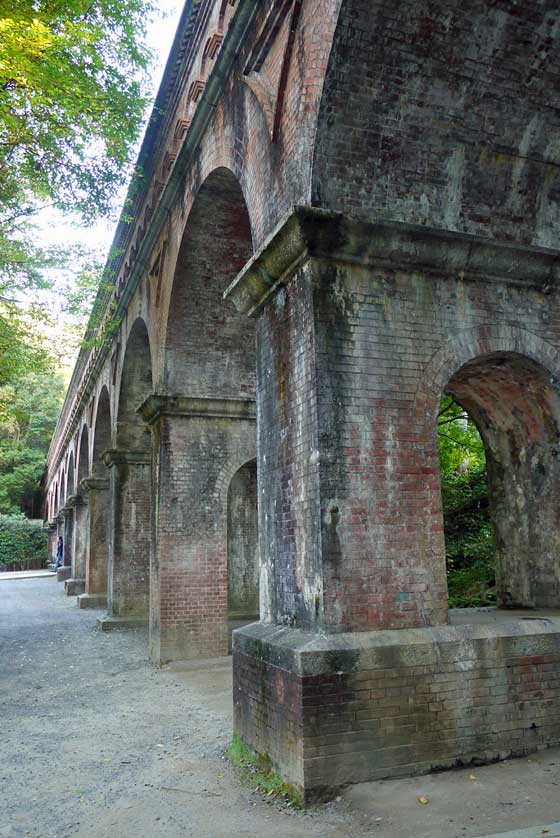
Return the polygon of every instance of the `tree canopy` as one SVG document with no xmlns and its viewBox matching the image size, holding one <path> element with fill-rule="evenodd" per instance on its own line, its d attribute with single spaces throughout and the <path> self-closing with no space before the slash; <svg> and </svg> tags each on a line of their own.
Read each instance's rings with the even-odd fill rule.
<svg viewBox="0 0 560 838">
<path fill-rule="evenodd" d="M 130 166 L 147 101 L 143 94 L 143 79 L 150 55 L 144 44 L 145 25 L 152 8 L 150 0 L 3 0 L 0 4 L 0 296 L 37 284 L 45 267 L 53 264 L 61 254 L 36 247 L 29 234 L 29 223 L 40 206 L 48 205 L 78 213 L 85 219 L 107 213 L 117 190 L 130 177 Z"/>
</svg>

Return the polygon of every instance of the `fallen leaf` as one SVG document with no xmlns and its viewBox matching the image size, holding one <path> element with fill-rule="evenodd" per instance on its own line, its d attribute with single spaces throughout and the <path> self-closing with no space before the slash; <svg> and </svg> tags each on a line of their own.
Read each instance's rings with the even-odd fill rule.
<svg viewBox="0 0 560 838">
<path fill-rule="evenodd" d="M 429 802 L 428 798 L 427 797 L 422 795 L 423 796 L 418 797 L 418 802 L 424 805 L 428 804 Z"/>
<path fill-rule="evenodd" d="M 469 780 L 473 781 L 477 779 L 476 776 L 477 775 L 471 774 L 469 776 Z"/>
</svg>

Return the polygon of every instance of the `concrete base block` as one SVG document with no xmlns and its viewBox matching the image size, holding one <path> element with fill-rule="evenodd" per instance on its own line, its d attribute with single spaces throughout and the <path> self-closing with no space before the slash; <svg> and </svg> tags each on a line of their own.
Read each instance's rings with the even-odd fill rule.
<svg viewBox="0 0 560 838">
<path fill-rule="evenodd" d="M 77 598 L 77 607 L 83 609 L 88 609 L 107 608 L 107 596 L 104 594 L 94 594 L 82 593 Z"/>
<path fill-rule="evenodd" d="M 414 629 L 341 634 L 324 636 L 258 622 L 235 631 L 233 638 L 234 700 L 234 732 L 253 750 L 268 758 L 277 771 L 308 801 L 327 799 L 346 784 L 426 773 L 446 767 L 486 763 L 560 744 L 560 612 L 525 612 L 527 616 L 489 613 L 474 623 Z"/>
<path fill-rule="evenodd" d="M 102 631 L 111 631 L 120 629 L 144 627 L 148 625 L 148 616 L 119 616 L 107 615 L 97 620 L 97 628 Z"/>
<path fill-rule="evenodd" d="M 70 578 L 65 580 L 64 586 L 65 590 L 65 594 L 69 596 L 77 596 L 85 592 L 85 579 Z"/>
<path fill-rule="evenodd" d="M 61 582 L 65 582 L 67 580 L 71 578 L 71 567 L 64 566 L 57 569 L 57 581 Z"/>
</svg>

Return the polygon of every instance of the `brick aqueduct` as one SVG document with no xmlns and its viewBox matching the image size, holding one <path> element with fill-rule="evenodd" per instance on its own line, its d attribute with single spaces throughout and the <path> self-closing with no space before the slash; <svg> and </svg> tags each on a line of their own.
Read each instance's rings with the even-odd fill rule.
<svg viewBox="0 0 560 838">
<path fill-rule="evenodd" d="M 92 341 L 79 357 L 49 454 L 46 512 L 53 540 L 64 533 L 69 594 L 79 594 L 78 605 L 107 607 L 102 628 L 149 621 L 149 652 L 155 662 L 226 655 L 233 625 L 234 729 L 250 748 L 264 755 L 308 799 L 323 797 L 342 784 L 523 753 L 560 742 L 560 83 L 560 19 L 556 0 L 187 0 L 139 161 L 145 177 L 117 231 L 114 254 L 94 309 L 90 337 L 116 319 L 111 340 Z M 487 451 L 499 608 L 482 614 L 449 617 L 435 420 L 443 393 L 452 394 L 477 421 Z"/>
</svg>

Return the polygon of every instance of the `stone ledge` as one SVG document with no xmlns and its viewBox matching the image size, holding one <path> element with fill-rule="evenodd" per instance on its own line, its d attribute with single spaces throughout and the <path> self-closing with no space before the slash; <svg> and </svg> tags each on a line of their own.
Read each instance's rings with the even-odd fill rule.
<svg viewBox="0 0 560 838">
<path fill-rule="evenodd" d="M 81 609 L 86 609 L 107 608 L 107 596 L 104 594 L 94 594 L 82 593 L 77 598 L 77 607 Z"/>
<path fill-rule="evenodd" d="M 203 418 L 243 419 L 252 421 L 256 419 L 255 400 L 235 399 L 194 398 L 182 396 L 168 396 L 152 394 L 135 410 L 148 425 L 152 425 L 164 415 Z"/>
<path fill-rule="evenodd" d="M 503 282 L 533 286 L 547 294 L 560 284 L 560 253 L 556 250 L 493 240 L 462 233 L 393 221 L 365 221 L 334 212 L 307 206 L 297 206 L 277 226 L 258 253 L 250 260 L 223 294 L 224 298 L 231 300 L 239 311 L 254 317 L 280 287 L 288 282 L 298 268 L 310 259 L 326 259 L 354 264 L 450 275 L 457 279 L 498 280 Z"/>
<path fill-rule="evenodd" d="M 61 582 L 65 582 L 66 580 L 70 579 L 72 570 L 70 566 L 62 566 L 57 569 L 57 581 Z"/>
<path fill-rule="evenodd" d="M 98 618 L 96 624 L 98 629 L 105 632 L 122 629 L 144 627 L 148 625 L 148 617 L 136 616 L 119 616 L 107 615 L 101 618 Z"/>
<path fill-rule="evenodd" d="M 85 589 L 85 579 L 73 578 L 66 579 L 64 584 L 65 594 L 68 596 L 77 596 L 84 593 Z"/>
<path fill-rule="evenodd" d="M 257 622 L 236 630 L 233 636 L 233 649 L 287 670 L 302 677 L 334 673 L 349 673 L 362 669 L 380 669 L 397 666 L 432 665 L 443 660 L 446 654 L 457 660 L 455 649 L 459 648 L 462 660 L 478 659 L 479 643 L 496 645 L 506 639 L 517 640 L 527 649 L 534 645 L 542 654 L 543 645 L 560 654 L 560 611 L 540 612 L 533 616 L 510 615 L 503 611 L 503 621 L 489 622 L 476 622 L 460 625 L 445 625 L 427 628 L 344 633 L 329 635 L 314 634 L 291 628 Z"/>
<path fill-rule="evenodd" d="M 110 468 L 116 465 L 151 465 L 151 453 L 143 451 L 130 451 L 118 449 L 109 449 L 102 452 L 101 459 L 106 467 Z"/>
</svg>

